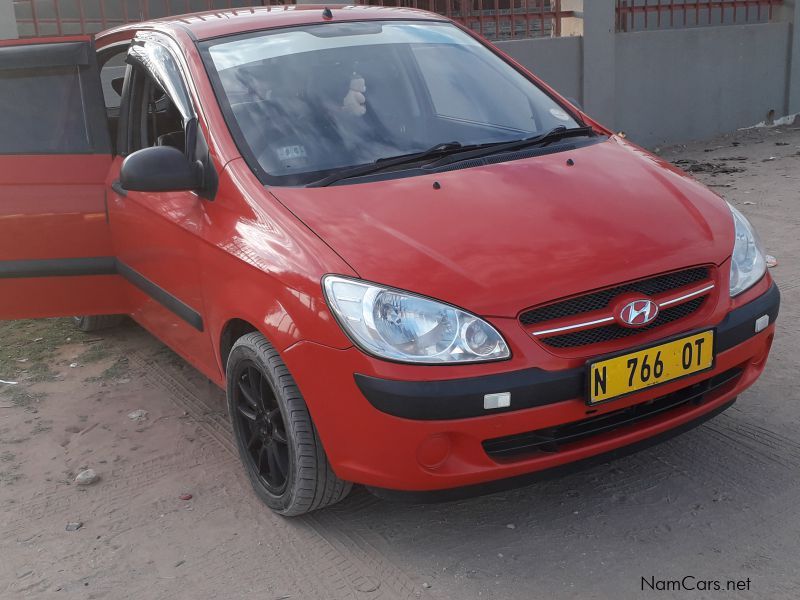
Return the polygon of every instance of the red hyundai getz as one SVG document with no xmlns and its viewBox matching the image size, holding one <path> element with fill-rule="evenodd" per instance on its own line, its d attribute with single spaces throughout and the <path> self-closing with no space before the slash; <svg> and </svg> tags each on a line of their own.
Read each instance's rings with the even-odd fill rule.
<svg viewBox="0 0 800 600">
<path fill-rule="evenodd" d="M 333 504 L 359 482 L 380 495 L 441 498 L 517 484 L 571 465 L 601 460 L 686 429 L 724 410 L 762 373 L 773 337 L 780 296 L 766 269 L 764 251 L 746 218 L 709 190 L 665 162 L 604 129 L 512 60 L 467 30 L 439 16 L 413 10 L 346 7 L 270 8 L 198 14 L 121 27 L 95 36 L 1 42 L 0 51 L 0 318 L 85 314 L 83 328 L 107 326 L 111 314 L 128 314 L 226 390 L 240 455 L 258 496 L 280 514 L 295 515 Z"/>
</svg>

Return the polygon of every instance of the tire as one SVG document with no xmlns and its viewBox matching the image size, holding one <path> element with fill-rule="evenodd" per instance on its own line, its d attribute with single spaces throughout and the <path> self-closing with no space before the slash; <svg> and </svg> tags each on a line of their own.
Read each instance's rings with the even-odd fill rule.
<svg viewBox="0 0 800 600">
<path fill-rule="evenodd" d="M 306 405 L 294 380 L 277 352 L 261 334 L 254 332 L 241 337 L 232 347 L 227 363 L 227 392 L 228 408 L 240 457 L 256 494 L 272 510 L 284 516 L 297 516 L 332 505 L 346 497 L 353 485 L 338 478 L 332 469 Z"/>
<path fill-rule="evenodd" d="M 91 316 L 77 316 L 73 317 L 73 322 L 78 329 L 84 332 L 91 332 L 111 328 L 120 324 L 124 319 L 124 315 L 93 315 Z"/>
</svg>

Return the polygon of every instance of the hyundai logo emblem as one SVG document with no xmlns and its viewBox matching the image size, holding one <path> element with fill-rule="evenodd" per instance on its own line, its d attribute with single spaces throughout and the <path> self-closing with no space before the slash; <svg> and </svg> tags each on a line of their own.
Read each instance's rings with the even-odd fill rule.
<svg viewBox="0 0 800 600">
<path fill-rule="evenodd" d="M 659 311 L 658 305 L 654 301 L 643 299 L 630 301 L 622 307 L 618 314 L 619 320 L 624 324 L 631 327 L 641 327 L 650 323 L 655 319 Z"/>
</svg>

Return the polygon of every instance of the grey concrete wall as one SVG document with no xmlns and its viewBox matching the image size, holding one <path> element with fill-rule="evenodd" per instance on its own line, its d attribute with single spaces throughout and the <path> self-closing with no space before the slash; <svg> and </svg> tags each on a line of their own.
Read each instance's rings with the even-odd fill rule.
<svg viewBox="0 0 800 600">
<path fill-rule="evenodd" d="M 626 131 L 638 143 L 648 146 L 699 139 L 751 125 L 764 120 L 771 109 L 779 116 L 787 112 L 787 59 L 791 50 L 790 37 L 792 31 L 790 23 L 778 23 L 618 34 L 615 41 L 615 62 L 616 82 L 615 111 L 612 127 Z"/>
<path fill-rule="evenodd" d="M 583 14 L 584 22 L 583 69 L 584 110 L 600 122 L 608 123 L 613 121 L 615 106 L 615 80 L 617 72 L 615 64 L 615 40 L 617 39 L 615 17 L 616 0 L 585 0 Z"/>
<path fill-rule="evenodd" d="M 11 0 L 0 0 L 0 39 L 16 39 L 18 36 L 17 26 L 14 8 Z"/>
<path fill-rule="evenodd" d="M 496 45 L 563 95 L 583 103 L 582 74 L 582 47 L 583 37 L 571 37 L 528 39 L 499 42 Z"/>
<path fill-rule="evenodd" d="M 789 83 L 787 91 L 787 113 L 794 114 L 800 113 L 800 0 L 784 0 L 784 4 L 780 8 L 778 17 L 792 25 L 791 38 L 791 51 L 787 66 L 787 75 L 789 78 Z"/>
</svg>

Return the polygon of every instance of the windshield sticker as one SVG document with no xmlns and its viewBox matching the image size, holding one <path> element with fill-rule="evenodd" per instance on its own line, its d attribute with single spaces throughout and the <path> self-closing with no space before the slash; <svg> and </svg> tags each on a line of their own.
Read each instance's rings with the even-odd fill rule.
<svg viewBox="0 0 800 600">
<path fill-rule="evenodd" d="M 276 151 L 278 158 L 283 161 L 301 158 L 306 158 L 307 154 L 304 146 L 298 145 L 292 145 L 290 146 L 285 146 L 277 148 Z"/>
<path fill-rule="evenodd" d="M 568 114 L 562 110 L 558 108 L 551 108 L 549 111 L 551 115 L 557 119 L 564 121 L 568 121 L 570 118 Z"/>
<path fill-rule="evenodd" d="M 292 169 L 306 166 L 308 163 L 308 157 L 305 146 L 295 145 L 297 146 L 282 146 L 275 149 L 275 154 L 278 154 L 278 159 L 283 163 L 285 168 Z"/>
</svg>

